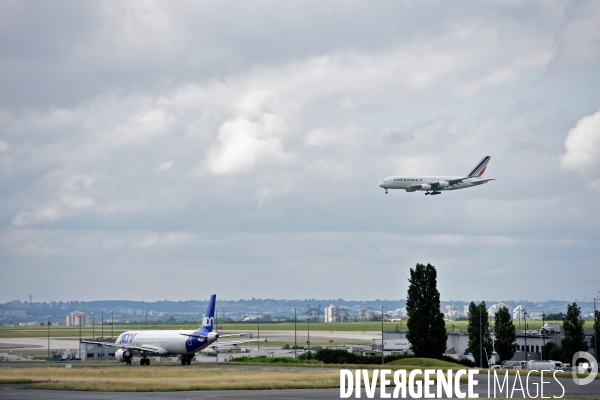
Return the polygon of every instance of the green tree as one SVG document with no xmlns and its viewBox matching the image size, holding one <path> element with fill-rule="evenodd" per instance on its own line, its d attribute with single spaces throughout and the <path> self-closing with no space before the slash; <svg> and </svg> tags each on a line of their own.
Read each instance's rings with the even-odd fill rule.
<svg viewBox="0 0 600 400">
<path fill-rule="evenodd" d="M 596 336 L 600 333 L 600 312 L 599 310 L 595 310 L 594 323 L 593 327 L 594 331 L 593 335 L 592 335 L 590 348 L 594 348 L 596 355 L 597 360 L 598 358 L 598 352 L 596 348 L 595 349 L 596 342 L 596 338 L 600 339 L 600 337 Z"/>
<path fill-rule="evenodd" d="M 500 361 L 511 360 L 516 350 L 516 330 L 509 310 L 505 307 L 503 307 L 497 311 L 495 317 L 494 330 L 496 339 L 495 342 L 495 347 L 496 351 L 500 357 Z"/>
<path fill-rule="evenodd" d="M 553 342 L 549 342 L 545 344 L 542 349 L 542 359 L 544 360 L 548 360 L 552 359 L 550 356 L 551 351 L 556 347 L 560 347 L 555 343 Z M 559 359 L 562 358 L 561 356 Z"/>
<path fill-rule="evenodd" d="M 585 333 L 583 327 L 585 322 L 581 316 L 581 311 L 579 306 L 575 302 L 572 305 L 568 305 L 566 318 L 563 324 L 564 337 L 561 342 L 561 346 L 563 351 L 563 362 L 571 362 L 571 359 L 576 352 L 581 351 L 587 351 L 589 347 L 585 339 Z"/>
<path fill-rule="evenodd" d="M 489 368 L 488 361 L 492 354 L 492 342 L 488 326 L 488 315 L 486 305 L 483 300 L 478 306 L 473 302 L 470 303 L 469 308 L 468 332 L 469 338 L 468 343 L 469 349 L 475 359 L 476 365 L 485 368 Z M 483 357 L 483 359 L 480 359 L 480 348 Z M 483 349 L 481 349 L 480 342 L 483 342 Z"/>
<path fill-rule="evenodd" d="M 447 338 L 444 317 L 440 310 L 440 296 L 437 286 L 437 273 L 435 267 L 429 264 L 425 265 L 417 264 L 415 268 L 410 270 L 410 277 L 406 305 L 408 317 L 407 325 L 408 331 L 406 336 L 411 345 L 411 348 L 416 357 L 439 358 L 444 353 L 447 343 Z"/>
<path fill-rule="evenodd" d="M 558 345 L 555 345 L 548 353 L 548 358 L 549 360 L 560 361 L 564 359 L 563 353 L 564 354 L 562 347 Z"/>
</svg>

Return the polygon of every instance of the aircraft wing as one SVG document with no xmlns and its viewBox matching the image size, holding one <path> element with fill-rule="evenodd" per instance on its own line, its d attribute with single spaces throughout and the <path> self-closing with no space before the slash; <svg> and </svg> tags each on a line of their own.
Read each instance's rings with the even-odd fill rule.
<svg viewBox="0 0 600 400">
<path fill-rule="evenodd" d="M 481 180 L 471 181 L 469 182 L 473 185 L 478 185 L 486 183 L 486 182 L 495 180 L 497 179 L 484 179 L 486 180 Z"/>
<path fill-rule="evenodd" d="M 116 343 L 111 343 L 94 341 L 90 341 L 82 340 L 81 343 L 94 344 L 101 345 L 105 347 L 113 347 L 144 352 L 159 354 L 168 354 L 168 351 L 165 349 L 157 346 L 147 345 L 136 345 Z"/>
<path fill-rule="evenodd" d="M 214 349 L 218 348 L 219 347 L 225 347 L 230 346 L 237 347 L 241 344 L 252 342 L 256 342 L 263 341 L 266 343 L 268 341 L 268 337 L 264 339 L 245 340 L 239 341 L 230 341 L 219 343 L 214 343 L 209 346 L 210 347 Z"/>
<path fill-rule="evenodd" d="M 240 333 L 238 334 L 227 334 L 225 335 L 219 334 L 219 337 L 232 337 L 234 336 L 239 337 L 246 336 L 249 334 L 247 333 Z M 192 334 L 180 333 L 180 335 L 202 339 L 204 339 L 208 337 L 205 335 L 196 335 Z"/>
</svg>

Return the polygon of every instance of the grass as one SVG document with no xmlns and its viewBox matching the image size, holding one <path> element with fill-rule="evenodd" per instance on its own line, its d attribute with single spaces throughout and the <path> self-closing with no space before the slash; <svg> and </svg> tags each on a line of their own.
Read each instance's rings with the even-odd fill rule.
<svg viewBox="0 0 600 400">
<path fill-rule="evenodd" d="M 115 366 L 117 367 L 103 367 L 53 368 L 49 367 L 37 368 L 3 368 L 0 383 L 31 383 L 30 388 L 41 389 L 98 391 L 172 391 L 195 390 L 288 389 L 339 388 L 339 370 L 236 370 L 234 374 L 230 369 L 207 369 L 191 368 L 131 367 Z"/>
<path fill-rule="evenodd" d="M 261 356 L 251 357 L 243 356 L 241 357 L 237 357 L 233 359 L 237 363 L 250 363 L 273 364 L 323 364 L 323 362 L 318 360 L 304 360 L 298 359 L 291 357 L 275 357 Z"/>
<path fill-rule="evenodd" d="M 312 323 L 310 327 L 311 331 L 348 331 L 379 332 L 381 328 L 381 322 L 352 322 L 348 323 Z M 18 326 L 0 326 L 0 338 L 47 337 L 47 326 L 28 326 L 24 327 Z M 64 337 L 79 338 L 79 327 L 69 327 L 60 325 L 50 327 L 50 336 L 55 338 Z M 294 323 L 260 323 L 261 331 L 294 331 Z M 226 323 L 219 326 L 225 331 L 238 331 L 257 332 L 257 324 L 240 324 Z M 176 324 L 174 325 L 151 325 L 147 328 L 151 330 L 188 329 L 198 329 L 198 324 L 190 324 L 186 325 Z M 128 330 L 144 330 L 146 325 L 114 325 L 114 337 Z M 446 328 L 449 332 L 455 329 L 467 330 L 467 321 L 446 321 Z M 406 320 L 401 323 L 397 322 L 384 322 L 384 329 L 391 330 L 397 327 L 406 329 Z M 542 321 L 528 321 L 528 329 L 539 329 L 542 325 Z M 92 327 L 82 327 L 82 336 L 88 338 L 92 337 Z M 307 331 L 309 325 L 298 322 L 297 331 Z M 97 338 L 101 336 L 101 328 L 97 325 L 93 332 Z M 104 336 L 109 337 L 111 331 L 110 326 L 104 326 Z M 585 321 L 585 328 L 592 328 L 593 321 Z M 520 328 L 525 329 L 522 323 Z M 545 321 L 549 323 L 558 321 Z"/>
<path fill-rule="evenodd" d="M 393 361 L 386 364 L 391 366 L 398 367 L 430 368 L 458 368 L 463 369 L 468 368 L 463 365 L 446 361 L 428 358 L 414 358 L 410 357 L 412 358 L 407 358 Z"/>
</svg>

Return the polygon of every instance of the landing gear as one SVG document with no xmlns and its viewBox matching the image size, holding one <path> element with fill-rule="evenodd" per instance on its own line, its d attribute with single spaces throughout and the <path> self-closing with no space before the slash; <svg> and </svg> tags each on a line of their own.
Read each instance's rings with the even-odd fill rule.
<svg viewBox="0 0 600 400">
<path fill-rule="evenodd" d="M 426 192 L 425 195 L 438 195 L 442 193 L 439 191 L 432 191 L 434 192 L 429 193 L 431 192 Z"/>
<path fill-rule="evenodd" d="M 142 357 L 144 358 L 140 359 L 140 365 L 145 365 L 149 366 L 150 364 L 150 360 L 151 359 L 147 358 L 148 353 L 147 352 L 143 352 Z"/>
<path fill-rule="evenodd" d="M 385 192 L 385 194 L 388 194 L 388 191 L 386 187 Z"/>
<path fill-rule="evenodd" d="M 181 360 L 181 365 L 191 365 L 192 357 L 193 359 L 194 355 L 182 355 Z"/>
<path fill-rule="evenodd" d="M 127 360 L 126 361 L 126 365 L 131 365 L 131 359 Z"/>
</svg>

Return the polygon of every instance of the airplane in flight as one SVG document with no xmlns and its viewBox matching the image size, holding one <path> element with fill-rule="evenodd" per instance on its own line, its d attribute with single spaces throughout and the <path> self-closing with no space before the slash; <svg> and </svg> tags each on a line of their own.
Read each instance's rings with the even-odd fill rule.
<svg viewBox="0 0 600 400">
<path fill-rule="evenodd" d="M 95 344 L 110 347 L 116 347 L 115 358 L 129 366 L 134 355 L 141 355 L 140 365 L 150 365 L 149 355 L 165 357 L 180 357 L 182 365 L 190 365 L 196 353 L 207 347 L 215 348 L 227 346 L 236 346 L 240 344 L 260 340 L 245 340 L 216 343 L 219 338 L 231 336 L 244 336 L 248 334 L 237 334 L 223 335 L 217 332 L 213 332 L 213 327 L 216 298 L 214 293 L 211 297 L 204 316 L 201 327 L 195 330 L 166 330 L 128 331 L 120 334 L 114 343 L 84 340 L 80 343 Z M 268 342 L 266 337 L 263 341 Z"/>
<path fill-rule="evenodd" d="M 391 176 L 384 179 L 380 182 L 379 186 L 385 189 L 386 195 L 389 189 L 403 189 L 410 193 L 418 190 L 422 191 L 426 191 L 425 195 L 440 195 L 442 190 L 454 190 L 467 188 L 483 184 L 496 179 L 480 179 L 486 169 L 488 163 L 491 157 L 486 155 L 466 176 L 460 177 L 434 176 Z"/>
</svg>

